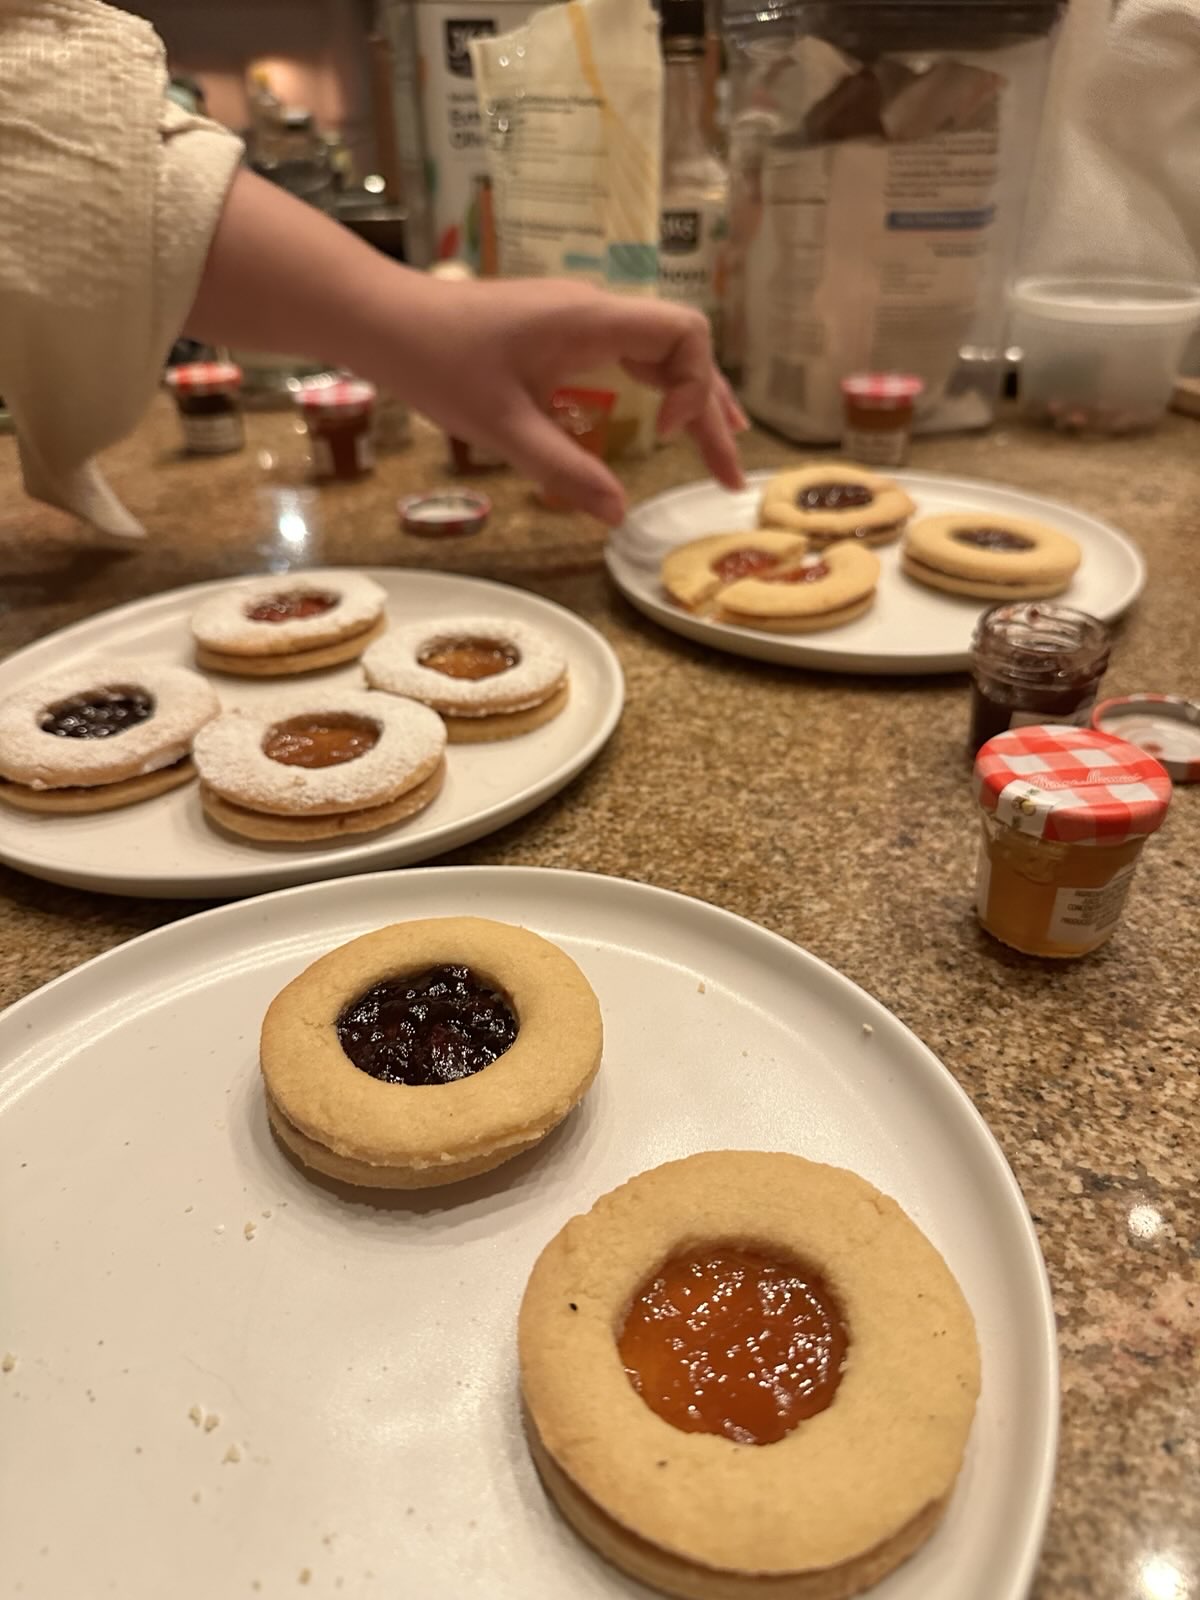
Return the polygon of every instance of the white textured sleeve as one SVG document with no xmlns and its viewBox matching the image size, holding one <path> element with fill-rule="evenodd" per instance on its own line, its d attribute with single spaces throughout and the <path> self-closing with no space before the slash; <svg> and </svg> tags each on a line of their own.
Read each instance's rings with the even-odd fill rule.
<svg viewBox="0 0 1200 1600">
<path fill-rule="evenodd" d="M 93 0 L 0 0 L 0 389 L 15 422 L 28 492 L 114 535 L 137 536 L 143 531 L 110 491 L 90 458 L 134 428 L 157 388 L 166 356 L 192 305 L 216 222 L 241 156 L 241 142 L 232 134 L 167 102 L 164 48 L 148 24 Z"/>
</svg>

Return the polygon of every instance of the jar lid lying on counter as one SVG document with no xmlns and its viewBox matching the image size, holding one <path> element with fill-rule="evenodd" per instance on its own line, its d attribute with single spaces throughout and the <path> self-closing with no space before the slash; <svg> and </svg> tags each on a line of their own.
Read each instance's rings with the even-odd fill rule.
<svg viewBox="0 0 1200 1600">
<path fill-rule="evenodd" d="M 442 537 L 477 533 L 483 528 L 491 512 L 491 501 L 486 495 L 472 490 L 447 489 L 408 497 L 397 503 L 402 522 L 408 532 L 422 536 Z"/>
<path fill-rule="evenodd" d="M 1050 841 L 1106 845 L 1153 834 L 1163 823 L 1172 793 L 1171 780 L 1160 762 L 1137 746 L 1108 732 L 1072 726 L 1037 725 L 1012 729 L 989 740 L 978 753 L 974 771 L 974 792 L 982 809 L 1018 832 Z"/>
<path fill-rule="evenodd" d="M 1177 696 L 1148 692 L 1141 694 L 1108 698 L 1095 707 L 1091 718 L 1093 728 L 1126 740 L 1157 760 L 1176 784 L 1200 782 L 1200 703 Z"/>
</svg>

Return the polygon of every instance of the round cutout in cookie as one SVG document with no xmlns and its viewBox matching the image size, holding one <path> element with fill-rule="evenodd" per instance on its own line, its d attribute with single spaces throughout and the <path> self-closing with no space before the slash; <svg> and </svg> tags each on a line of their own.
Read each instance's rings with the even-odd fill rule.
<svg viewBox="0 0 1200 1600">
<path fill-rule="evenodd" d="M 701 611 L 723 587 L 751 574 L 772 570 L 782 562 L 802 555 L 807 546 L 803 536 L 770 529 L 759 529 L 736 533 L 712 535 L 690 541 L 671 550 L 662 561 L 660 571 L 662 585 L 672 600 L 687 610 Z"/>
<path fill-rule="evenodd" d="M 1045 598 L 1062 592 L 1069 584 L 1083 557 L 1078 543 L 1059 530 L 1038 520 L 995 513 L 964 512 L 925 517 L 909 527 L 902 550 L 902 571 L 917 582 L 945 592 L 984 599 Z"/>
<path fill-rule="evenodd" d="M 309 1167 L 343 1181 L 376 1187 L 413 1188 L 447 1184 L 489 1170 L 542 1140 L 583 1097 L 601 1063 L 602 1026 L 598 1000 L 577 964 L 555 945 L 528 930 L 468 916 L 401 923 L 355 939 L 315 962 L 276 997 L 263 1020 L 260 1057 L 270 1117 L 282 1142 Z"/>
<path fill-rule="evenodd" d="M 189 669 L 146 665 L 128 659 L 103 659 L 32 682 L 0 704 L 0 798 L 24 810 L 80 814 L 135 803 L 187 781 L 194 775 L 189 756 L 195 734 L 220 710 L 217 698 L 207 681 Z"/>
<path fill-rule="evenodd" d="M 763 576 L 745 578 L 720 591 L 716 599 L 715 617 L 719 621 L 776 632 L 789 633 L 817 631 L 839 627 L 865 613 L 873 603 L 881 564 L 871 550 L 857 544 L 842 543 L 829 546 L 822 553 L 802 561 L 789 561 Z"/>
<path fill-rule="evenodd" d="M 470 616 L 396 627 L 365 652 L 363 665 L 371 687 L 423 703 L 444 718 L 451 742 L 483 742 L 515 736 L 542 725 L 560 713 L 568 701 L 567 661 L 553 640 L 539 628 L 490 616 Z"/>
<path fill-rule="evenodd" d="M 518 1320 L 519 1368 L 530 1448 L 547 1489 L 575 1530 L 621 1570 L 664 1592 L 697 1600 L 750 1600 L 767 1592 L 784 1600 L 847 1600 L 893 1570 L 931 1536 L 948 1502 L 964 1457 L 979 1390 L 979 1351 L 971 1311 L 942 1257 L 898 1205 L 855 1174 L 786 1154 L 715 1151 L 672 1162 L 631 1179 L 570 1221 L 546 1247 L 531 1272 Z"/>
<path fill-rule="evenodd" d="M 223 590 L 199 606 L 190 620 L 199 664 L 207 669 L 245 676 L 283 676 L 330 667 L 356 659 L 384 627 L 385 592 L 379 584 L 359 573 L 331 570 L 271 575 Z"/>
<path fill-rule="evenodd" d="M 868 545 L 882 545 L 896 540 L 916 505 L 895 481 L 868 469 L 840 462 L 825 462 L 785 471 L 768 480 L 760 505 L 760 522 L 766 527 L 789 529 L 805 535 L 817 549 L 844 539 Z"/>
<path fill-rule="evenodd" d="M 309 840 L 370 831 L 405 820 L 430 803 L 442 787 L 446 733 L 439 718 L 423 706 L 367 691 L 290 690 L 262 704 L 226 711 L 196 740 L 195 755 L 206 813 L 224 828 L 260 840 Z"/>
</svg>

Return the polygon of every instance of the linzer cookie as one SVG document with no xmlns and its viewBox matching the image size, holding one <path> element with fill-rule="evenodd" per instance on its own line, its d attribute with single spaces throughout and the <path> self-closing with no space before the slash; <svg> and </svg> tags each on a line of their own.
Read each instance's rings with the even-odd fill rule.
<svg viewBox="0 0 1200 1600">
<path fill-rule="evenodd" d="M 561 949 L 526 929 L 468 916 L 400 923 L 360 937 L 322 957 L 297 977 L 273 1001 L 263 1022 L 260 1057 L 270 1120 L 280 1141 L 310 1169 L 355 1185 L 404 1189 L 443 1185 L 488 1171 L 541 1141 L 581 1100 L 601 1064 L 602 1022 L 597 998 L 580 969 Z"/>
<path fill-rule="evenodd" d="M 575 1531 L 622 1571 L 656 1589 L 693 1600 L 845 1600 L 884 1578 L 929 1539 L 945 1511 L 962 1464 L 980 1387 L 979 1351 L 971 1310 L 943 1258 L 895 1202 L 851 1172 L 784 1154 L 715 1151 L 672 1162 L 633 1178 L 566 1223 L 533 1267 L 519 1314 L 518 1355 L 528 1443 L 545 1487 Z"/>
<path fill-rule="evenodd" d="M 1040 521 L 988 512 L 963 512 L 923 518 L 909 528 L 902 551 L 902 569 L 909 577 L 932 588 L 956 594 L 987 599 L 1028 599 L 1052 596 L 1066 590 L 1082 558 L 1079 546 L 1064 533 Z"/>
<path fill-rule="evenodd" d="M 784 560 L 802 555 L 806 548 L 806 540 L 800 535 L 765 529 L 740 533 L 716 534 L 690 541 L 670 551 L 662 561 L 660 575 L 663 586 L 677 604 L 691 611 L 702 611 L 721 589 L 744 577 L 776 569 Z"/>
<path fill-rule="evenodd" d="M 896 540 L 916 505 L 893 480 L 861 467 L 835 462 L 819 463 L 779 473 L 766 484 L 760 508 L 760 521 L 764 526 L 789 529 L 805 535 L 816 549 L 845 539 L 868 545 L 881 545 Z"/>
<path fill-rule="evenodd" d="M 844 543 L 830 546 L 819 556 L 786 562 L 771 571 L 741 579 L 718 592 L 713 615 L 720 621 L 781 633 L 813 632 L 839 627 L 864 614 L 873 604 L 880 571 L 879 561 L 869 548 Z"/>
<path fill-rule="evenodd" d="M 196 775 L 190 755 L 194 735 L 220 710 L 217 697 L 202 676 L 184 668 L 146 666 L 129 660 L 102 660 L 37 681 L 5 700 L 0 712 L 0 799 L 29 812 L 70 814 L 106 811 L 144 800 L 184 784 Z"/>
<path fill-rule="evenodd" d="M 199 666 L 237 676 L 262 677 L 288 676 L 333 667 L 359 658 L 367 644 L 383 633 L 385 592 L 376 582 L 354 572 L 312 571 L 264 578 L 220 592 L 197 608 L 191 623 Z"/>
<path fill-rule="evenodd" d="M 541 629 L 488 616 L 469 616 L 397 627 L 366 651 L 363 663 L 371 687 L 421 702 L 442 716 L 450 743 L 495 741 L 523 734 L 548 723 L 564 709 L 568 698 L 568 668 L 561 651 Z"/>
<path fill-rule="evenodd" d="M 195 758 L 202 782 L 201 800 L 209 820 L 232 833 L 260 841 L 303 842 L 371 832 L 403 822 L 430 805 L 444 781 L 446 732 L 437 716 L 420 705 L 365 691 L 291 691 L 260 705 L 227 711 L 210 724 L 196 743 Z"/>
</svg>

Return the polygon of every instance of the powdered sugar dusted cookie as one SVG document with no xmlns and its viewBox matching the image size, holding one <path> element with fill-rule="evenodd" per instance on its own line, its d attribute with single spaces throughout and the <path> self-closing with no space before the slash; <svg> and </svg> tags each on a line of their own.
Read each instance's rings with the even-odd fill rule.
<svg viewBox="0 0 1200 1600">
<path fill-rule="evenodd" d="M 728 534 L 716 534 L 690 541 L 670 551 L 662 561 L 660 575 L 664 588 L 675 602 L 689 610 L 701 609 L 724 587 L 750 575 L 771 570 L 787 559 L 802 555 L 808 543 L 802 535 L 770 529 L 762 529 Z"/>
<path fill-rule="evenodd" d="M 189 780 L 194 774 L 189 756 L 194 736 L 220 710 L 216 694 L 201 676 L 184 668 L 145 665 L 128 659 L 103 659 L 35 681 L 0 704 L 0 797 L 25 810 L 72 812 L 113 809 L 146 798 Z"/>
<path fill-rule="evenodd" d="M 510 737 L 546 723 L 563 709 L 567 700 L 567 661 L 551 638 L 535 627 L 490 616 L 467 616 L 397 627 L 365 652 L 363 666 L 372 687 L 422 702 L 443 716 L 450 742 L 477 742 Z"/>
<path fill-rule="evenodd" d="M 334 666 L 357 658 L 370 640 L 382 633 L 385 592 L 376 582 L 358 573 L 330 570 L 270 576 L 221 591 L 196 609 L 191 624 L 200 666 L 243 676 L 282 676 Z"/>
<path fill-rule="evenodd" d="M 881 567 L 875 553 L 859 545 L 842 543 L 828 547 L 822 554 L 802 561 L 791 561 L 766 574 L 743 579 L 720 591 L 715 614 L 718 620 L 778 632 L 797 633 L 823 630 L 841 626 L 861 615 L 872 605 Z"/>
<path fill-rule="evenodd" d="M 764 526 L 784 528 L 804 534 L 818 549 L 836 541 L 849 540 L 869 545 L 885 544 L 898 538 L 905 522 L 915 509 L 914 501 L 891 479 L 856 465 L 834 462 L 813 464 L 779 473 L 766 484 L 760 508 L 760 520 Z"/>
<path fill-rule="evenodd" d="M 437 715 L 421 705 L 368 691 L 326 690 L 282 693 L 267 704 L 226 712 L 210 724 L 196 744 L 195 758 L 202 780 L 201 798 L 207 813 L 225 828 L 258 839 L 316 839 L 369 831 L 394 823 L 423 809 L 439 792 L 444 774 L 445 729 Z"/>
</svg>

